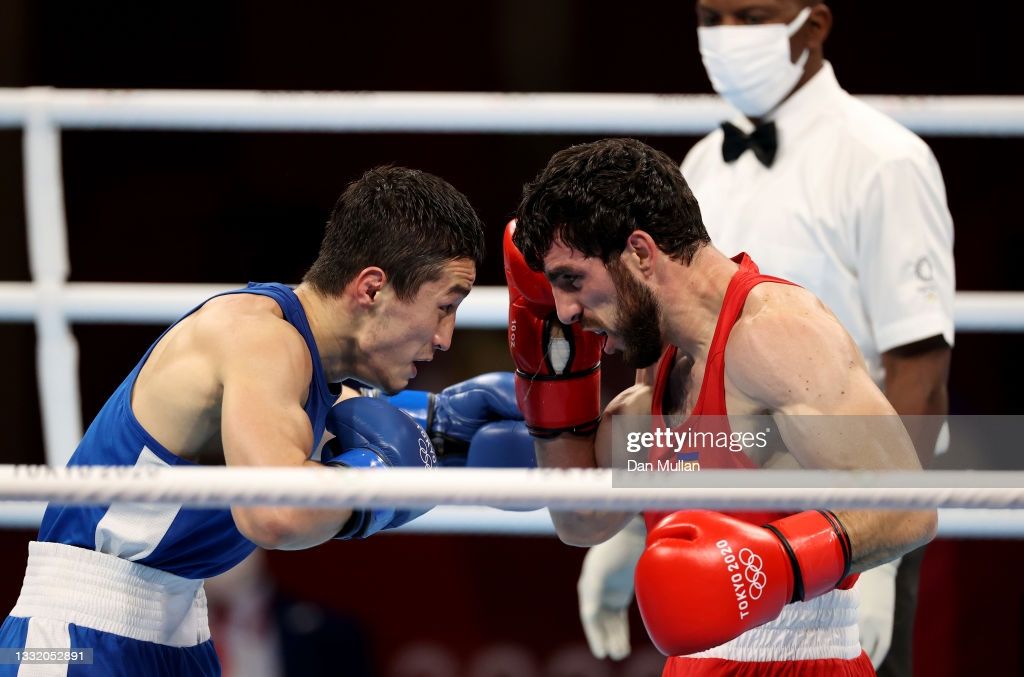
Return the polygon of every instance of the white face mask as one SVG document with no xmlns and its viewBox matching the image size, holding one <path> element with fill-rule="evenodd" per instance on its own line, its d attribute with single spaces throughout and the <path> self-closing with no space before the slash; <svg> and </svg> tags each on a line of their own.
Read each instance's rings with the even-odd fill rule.
<svg viewBox="0 0 1024 677">
<path fill-rule="evenodd" d="M 698 27 L 698 39 L 701 56 L 711 82 L 716 92 L 748 117 L 760 117 L 774 108 L 790 93 L 803 74 L 809 51 L 805 50 L 796 63 L 792 63 L 789 38 L 799 30 L 808 18 L 812 8 L 806 6 L 790 24 L 769 24 L 765 25 Z"/>
</svg>

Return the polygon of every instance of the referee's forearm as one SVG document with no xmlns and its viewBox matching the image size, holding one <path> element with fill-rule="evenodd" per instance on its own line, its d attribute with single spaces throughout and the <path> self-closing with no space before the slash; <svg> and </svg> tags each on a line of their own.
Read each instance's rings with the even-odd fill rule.
<svg viewBox="0 0 1024 677">
<path fill-rule="evenodd" d="M 927 467 L 933 458 L 936 442 L 942 426 L 943 418 L 948 412 L 948 391 L 947 386 L 950 356 L 950 348 L 944 347 L 910 355 L 899 354 L 899 350 L 889 352 L 882 356 L 886 371 L 885 395 L 897 413 L 904 417 L 904 422 L 912 439 L 923 467 Z"/>
</svg>

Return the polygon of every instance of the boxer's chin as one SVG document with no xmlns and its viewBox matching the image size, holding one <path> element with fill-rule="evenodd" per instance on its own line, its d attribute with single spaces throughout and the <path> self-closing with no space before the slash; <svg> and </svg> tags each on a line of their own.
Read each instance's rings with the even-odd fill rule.
<svg viewBox="0 0 1024 677">
<path fill-rule="evenodd" d="M 633 278 L 619 265 L 609 265 L 608 269 L 616 289 L 617 297 L 617 315 L 613 330 L 621 339 L 621 347 L 623 359 L 627 366 L 638 369 L 646 368 L 656 363 L 662 354 L 663 345 L 660 323 L 661 310 L 658 301 L 650 289 Z"/>
<path fill-rule="evenodd" d="M 394 395 L 406 389 L 412 378 L 396 377 L 392 382 L 388 384 L 388 395 Z"/>
<path fill-rule="evenodd" d="M 653 365 L 659 360 L 663 351 L 663 346 L 660 339 L 655 342 L 648 342 L 632 344 L 627 340 L 626 345 L 622 351 L 623 361 L 629 367 L 635 369 L 644 369 Z"/>
<path fill-rule="evenodd" d="M 393 373 L 385 374 L 379 379 L 381 382 L 373 386 L 383 394 L 390 397 L 400 392 L 406 388 L 411 379 L 400 373 L 397 370 Z"/>
<path fill-rule="evenodd" d="M 631 299 L 632 303 L 624 303 L 617 328 L 620 339 L 623 360 L 627 366 L 637 369 L 647 368 L 658 361 L 663 351 L 663 344 L 659 319 L 659 309 L 655 300 L 648 294 L 642 294 Z"/>
</svg>

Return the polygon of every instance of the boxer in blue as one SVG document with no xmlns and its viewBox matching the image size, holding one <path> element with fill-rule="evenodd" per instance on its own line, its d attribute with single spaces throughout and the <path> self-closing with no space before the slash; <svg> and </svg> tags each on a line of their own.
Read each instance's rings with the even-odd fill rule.
<svg viewBox="0 0 1024 677">
<path fill-rule="evenodd" d="M 182 466 L 198 463 L 234 466 L 326 467 L 432 466 L 437 458 L 425 432 L 408 416 L 386 402 L 363 397 L 337 402 L 327 384 L 352 379 L 392 395 L 417 374 L 414 364 L 450 347 L 457 308 L 470 290 L 483 252 L 483 225 L 464 196 L 438 177 L 400 167 L 373 169 L 346 189 L 332 212 L 318 258 L 296 289 L 277 284 L 257 284 L 208 299 L 165 331 L 106 403 L 90 426 L 68 465 Z M 0 675 L 220 675 L 207 621 L 203 579 L 229 570 L 257 547 L 286 550 L 308 548 L 334 538 L 361 538 L 404 523 L 418 514 L 407 511 L 291 508 L 283 506 L 240 506 L 220 510 L 124 503 L 105 506 L 48 506 L 37 540 L 30 545 L 26 577 L 18 601 L 0 629 L 0 648 L 93 649 L 91 665 L 1 665 Z M 437 439 L 469 442 L 481 424 L 518 415 L 507 377 L 487 377 L 441 392 L 422 421 Z M 335 435 L 316 457 L 325 429 Z"/>
</svg>

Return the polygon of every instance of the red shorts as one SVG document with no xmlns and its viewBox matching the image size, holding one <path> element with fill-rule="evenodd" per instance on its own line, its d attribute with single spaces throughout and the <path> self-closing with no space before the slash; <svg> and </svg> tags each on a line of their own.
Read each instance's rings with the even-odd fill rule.
<svg viewBox="0 0 1024 677">
<path fill-rule="evenodd" d="M 865 652 L 854 660 L 829 659 L 767 662 L 749 662 L 710 658 L 672 657 L 667 662 L 661 677 L 769 677 L 773 676 L 788 677 L 869 677 L 877 674 Z"/>
<path fill-rule="evenodd" d="M 835 590 L 812 600 L 787 605 L 776 619 L 748 631 L 724 644 L 696 654 L 668 658 L 662 677 L 756 677 L 780 675 L 802 677 L 867 677 L 875 674 L 869 659 L 860 647 L 857 620 L 858 588 L 848 590 Z"/>
</svg>

